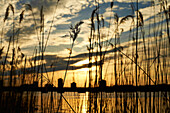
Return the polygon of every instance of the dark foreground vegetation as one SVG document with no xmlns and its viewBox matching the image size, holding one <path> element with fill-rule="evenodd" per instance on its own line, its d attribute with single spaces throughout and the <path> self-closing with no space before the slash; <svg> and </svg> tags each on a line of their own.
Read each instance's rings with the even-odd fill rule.
<svg viewBox="0 0 170 113">
<path fill-rule="evenodd" d="M 3 30 L 4 26 L 2 27 L 0 57 L 1 55 L 0 74 L 0 113 L 21 113 L 30 112 L 28 113 L 47 112 L 76 112 L 103 113 L 108 112 L 119 113 L 170 113 L 170 98 L 169 71 L 170 55 L 169 51 L 170 43 L 169 25 L 170 15 L 170 7 L 167 0 L 159 0 L 159 4 L 157 4 L 151 1 L 151 6 L 153 10 L 158 5 L 160 5 L 160 13 L 153 16 L 152 23 L 149 21 L 148 29 L 145 30 L 144 18 L 138 7 L 138 2 L 135 4 L 131 3 L 132 13 L 123 17 L 119 17 L 119 14 L 115 13 L 114 15 L 110 14 L 109 20 L 107 24 L 105 19 L 101 13 L 100 15 L 100 4 L 96 1 L 94 1 L 98 4 L 91 14 L 90 21 L 89 45 L 87 47 L 89 63 L 87 67 L 89 70 L 83 87 L 77 87 L 75 82 L 72 83 L 71 88 L 64 87 L 66 80 L 73 48 L 76 40 L 80 32 L 80 26 L 85 23 L 82 21 L 70 26 L 70 37 L 72 42 L 67 62 L 65 72 L 65 74 L 62 79 L 58 78 L 58 86 L 53 82 L 55 70 L 52 71 L 53 74 L 51 78 L 48 75 L 47 68 L 44 62 L 44 57 L 54 20 L 54 14 L 48 34 L 44 36 L 44 24 L 45 16 L 43 12 L 43 5 L 41 8 L 39 20 L 39 25 L 35 17 L 34 10 L 30 4 L 24 4 L 25 10 L 22 10 L 19 16 L 19 20 L 15 19 L 15 9 L 11 3 L 6 9 L 3 25 L 10 19 L 12 20 L 12 34 L 7 41 L 9 45 L 3 45 Z M 34 29 L 37 36 L 38 44 L 38 50 L 36 47 L 32 57 L 27 57 L 19 46 L 18 42 L 20 31 L 20 24 L 22 24 L 24 17 L 24 12 L 30 11 L 35 25 Z M 120 26 L 128 21 L 130 22 L 130 26 L 128 34 L 126 37 L 127 43 L 123 45 L 123 41 L 124 37 L 121 37 L 124 29 Z M 110 2 L 110 8 L 111 12 L 114 12 L 114 2 Z M 109 69 L 113 72 L 109 78 L 106 70 Z M 53 14 L 57 13 L 56 10 L 60 1 L 58 0 L 56 4 L 56 8 Z M 19 27 L 16 27 L 16 21 L 18 22 Z M 113 62 L 111 68 L 109 68 L 110 63 Z M 148 36 L 145 35 L 148 30 L 149 30 Z M 51 64 L 51 69 L 53 69 L 53 64 Z M 111 28 L 113 24 L 114 29 Z"/>
</svg>

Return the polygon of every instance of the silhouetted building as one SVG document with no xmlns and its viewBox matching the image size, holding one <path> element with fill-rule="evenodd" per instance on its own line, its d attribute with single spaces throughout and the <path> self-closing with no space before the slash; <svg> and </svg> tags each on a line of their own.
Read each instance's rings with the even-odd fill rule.
<svg viewBox="0 0 170 113">
<path fill-rule="evenodd" d="M 76 89 L 76 83 L 74 82 L 71 83 L 71 88 L 74 89 Z"/>
<path fill-rule="evenodd" d="M 63 83 L 64 83 L 62 78 L 59 78 L 58 81 L 58 88 L 62 89 L 63 87 Z"/>
<path fill-rule="evenodd" d="M 106 80 L 102 80 L 100 81 L 99 82 L 99 87 L 101 88 L 105 88 L 106 86 Z"/>
</svg>

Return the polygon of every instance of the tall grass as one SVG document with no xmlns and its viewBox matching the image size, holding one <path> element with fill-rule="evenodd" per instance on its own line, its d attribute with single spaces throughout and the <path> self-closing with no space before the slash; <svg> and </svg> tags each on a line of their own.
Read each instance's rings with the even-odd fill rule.
<svg viewBox="0 0 170 113">
<path fill-rule="evenodd" d="M 100 12 L 99 1 L 97 2 L 97 7 L 93 10 L 90 18 L 91 20 L 90 29 L 89 44 L 87 47 L 89 62 L 88 66 L 89 70 L 88 74 L 89 76 L 88 87 L 91 88 L 100 86 L 100 81 L 110 79 L 107 73 L 111 66 L 112 72 L 110 81 L 110 85 L 118 86 L 119 85 L 150 85 L 169 84 L 168 75 L 169 77 L 169 46 L 170 42 L 169 33 L 169 7 L 166 0 L 160 0 L 160 14 L 153 16 L 154 24 L 149 23 L 149 39 L 146 35 L 144 15 L 142 13 L 138 8 L 138 1 L 136 9 L 132 6 L 132 12 L 136 11 L 137 15 L 129 14 L 127 16 L 121 17 L 116 12 L 114 16 L 110 14 L 108 28 L 105 26 L 106 20 Z M 54 92 L 46 93 L 41 92 L 41 97 L 39 97 L 39 93 L 35 92 L 15 92 L 11 91 L 7 92 L 0 92 L 0 109 L 4 112 L 11 112 L 15 113 L 24 112 L 62 112 L 65 107 L 65 112 L 81 112 L 84 110 L 90 112 L 125 112 L 123 113 L 132 112 L 169 112 L 169 92 L 149 92 L 121 93 L 117 92 L 113 93 L 104 93 L 101 88 L 101 93 L 94 93 L 89 92 L 88 97 L 84 100 L 80 97 L 72 99 L 68 98 L 64 92 L 59 95 Z M 8 86 L 12 87 L 17 86 L 22 86 L 23 88 L 27 85 L 39 82 L 39 86 L 44 87 L 46 82 L 44 82 L 47 78 L 47 84 L 54 85 L 53 81 L 55 79 L 55 67 L 51 66 L 53 69 L 52 80 L 49 79 L 45 64 L 44 63 L 44 57 L 53 24 L 57 6 L 56 7 L 53 15 L 52 22 L 46 38 L 45 35 L 45 16 L 43 12 L 43 6 L 41 7 L 40 16 L 40 29 L 38 29 L 38 25 L 34 13 L 32 6 L 28 4 L 24 4 L 27 9 L 21 11 L 18 22 L 19 22 L 19 28 L 16 27 L 15 13 L 13 5 L 10 3 L 6 10 L 3 22 L 3 28 L 7 21 L 11 10 L 12 14 L 12 21 L 13 19 L 12 30 L 12 34 L 9 38 L 9 40 L 2 64 L 1 68 L 2 72 L 1 82 L 1 88 Z M 36 46 L 31 59 L 22 53 L 22 48 L 20 48 L 18 42 L 21 25 L 24 19 L 24 14 L 26 11 L 30 11 L 35 25 L 35 30 L 38 42 L 38 50 Z M 71 47 L 69 49 L 69 53 L 64 76 L 64 83 L 66 82 L 67 74 L 68 73 L 73 49 L 75 42 L 80 32 L 80 27 L 84 22 L 81 21 L 76 24 L 70 26 Z M 131 19 L 129 34 L 128 38 L 127 47 L 121 43 L 123 30 L 121 26 L 129 20 Z M 0 56 L 3 56 L 4 47 L 2 43 L 2 37 L 1 42 Z M 111 2 L 110 5 L 111 12 L 114 12 L 113 6 L 115 2 Z M 161 22 L 157 24 L 155 19 L 159 19 L 159 21 L 166 21 L 166 26 Z M 152 4 L 153 12 L 156 6 Z M 152 39 L 150 31 L 154 33 Z M 95 66 L 95 71 L 91 69 Z M 166 33 L 163 35 L 164 28 Z M 104 33 L 103 29 L 108 31 Z M 12 51 L 10 49 L 13 44 Z M 76 97 L 76 93 L 74 93 L 74 97 Z M 108 53 L 111 49 L 111 54 Z M 86 77 L 85 88 L 87 81 Z M 1 34 L 3 36 L 3 29 Z M 93 64 L 93 58 L 95 61 Z M 30 69 L 26 68 L 30 66 Z M 93 78 L 93 72 L 95 75 Z M 44 77 L 46 73 L 47 77 Z M 83 109 L 84 105 L 86 109 Z M 16 31 L 18 35 L 16 36 Z M 11 59 L 9 60 L 9 55 Z"/>
</svg>

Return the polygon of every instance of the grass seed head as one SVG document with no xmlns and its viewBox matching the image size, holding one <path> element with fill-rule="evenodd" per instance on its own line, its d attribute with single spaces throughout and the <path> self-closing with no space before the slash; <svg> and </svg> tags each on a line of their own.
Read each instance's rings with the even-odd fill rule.
<svg viewBox="0 0 170 113">
<path fill-rule="evenodd" d="M 5 15 L 4 22 L 8 19 L 9 13 L 9 5 L 6 9 Z"/>
<path fill-rule="evenodd" d="M 10 6 L 12 13 L 13 11 L 13 16 L 14 14 L 14 8 L 12 4 L 9 4 L 9 8 Z"/>
<path fill-rule="evenodd" d="M 126 21 L 130 18 L 132 18 L 133 21 L 134 17 L 135 16 L 129 15 L 128 15 L 124 17 L 120 20 L 120 24 L 125 23 L 125 21 Z"/>
<path fill-rule="evenodd" d="M 25 10 L 23 10 L 20 15 L 19 23 L 21 23 L 23 19 Z"/>
<path fill-rule="evenodd" d="M 143 16 L 141 12 L 139 11 L 138 10 L 139 16 L 138 20 L 139 18 L 139 26 L 143 26 L 144 24 Z"/>
<path fill-rule="evenodd" d="M 117 13 L 115 13 L 114 18 L 117 24 L 119 21 L 119 15 L 118 17 Z"/>
<path fill-rule="evenodd" d="M 111 10 L 114 4 L 114 2 L 111 2 L 110 4 L 111 8 Z"/>
<path fill-rule="evenodd" d="M 32 10 L 32 6 L 29 4 L 25 4 L 26 9 L 33 11 Z"/>
</svg>

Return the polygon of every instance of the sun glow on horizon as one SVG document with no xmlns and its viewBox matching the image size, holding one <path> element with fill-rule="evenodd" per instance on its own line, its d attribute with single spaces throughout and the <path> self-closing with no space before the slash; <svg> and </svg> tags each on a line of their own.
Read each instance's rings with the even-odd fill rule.
<svg viewBox="0 0 170 113">
<path fill-rule="evenodd" d="M 85 60 L 80 61 L 72 65 L 77 66 L 81 66 L 87 64 L 89 64 L 89 59 L 85 59 Z M 96 61 L 94 60 L 92 60 L 92 63 Z"/>
<path fill-rule="evenodd" d="M 88 64 L 89 63 L 89 59 L 85 59 L 85 60 L 80 61 L 72 65 L 77 66 L 81 66 L 85 64 Z"/>
</svg>

